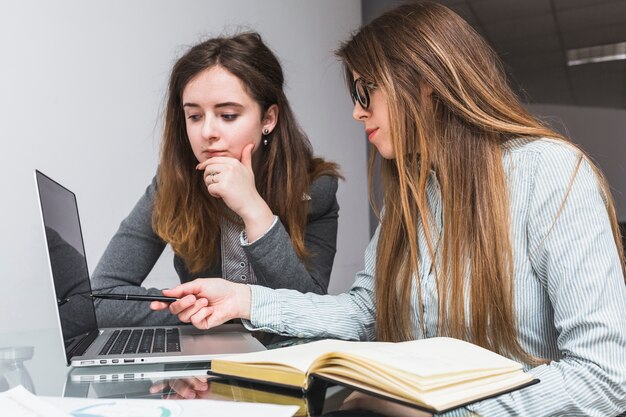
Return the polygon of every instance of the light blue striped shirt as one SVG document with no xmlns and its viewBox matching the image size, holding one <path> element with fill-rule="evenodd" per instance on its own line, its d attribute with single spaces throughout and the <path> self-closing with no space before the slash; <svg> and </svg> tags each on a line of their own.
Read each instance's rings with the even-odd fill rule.
<svg viewBox="0 0 626 417">
<path fill-rule="evenodd" d="M 551 361 L 548 365 L 524 367 L 541 380 L 539 384 L 477 403 L 450 413 L 460 415 L 471 412 L 487 416 L 519 415 L 524 416 L 557 415 L 612 416 L 626 410 L 626 289 L 624 278 L 601 191 L 589 164 L 583 161 L 576 175 L 562 212 L 558 215 L 578 159 L 577 151 L 557 141 L 516 139 L 504 147 L 503 162 L 509 185 L 514 256 L 515 308 L 519 341 L 528 353 Z M 358 273 L 350 291 L 336 296 L 298 293 L 292 290 L 274 290 L 252 285 L 251 321 L 246 323 L 248 328 L 301 337 L 322 337 L 373 341 L 375 334 L 375 310 L 374 277 L 378 230 L 365 251 L 365 269 Z M 420 250 L 420 282 L 424 303 L 420 312 L 414 284 L 412 304 L 418 322 L 424 320 L 426 335 L 418 323 L 414 332 L 418 338 L 437 336 L 438 298 L 422 228 L 418 231 Z M 431 174 L 427 191 L 437 227 L 441 227 L 441 204 L 436 178 Z"/>
</svg>

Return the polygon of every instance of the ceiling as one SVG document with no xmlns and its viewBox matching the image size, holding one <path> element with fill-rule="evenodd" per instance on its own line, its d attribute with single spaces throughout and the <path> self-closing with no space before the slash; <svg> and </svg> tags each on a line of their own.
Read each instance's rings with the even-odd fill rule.
<svg viewBox="0 0 626 417">
<path fill-rule="evenodd" d="M 622 42 L 626 42 L 626 0 L 436 0 L 449 7 L 464 18 L 485 37 L 498 53 L 504 62 L 513 85 L 518 87 L 524 100 L 531 103 L 538 103 L 621 108 L 626 108 L 626 60 L 570 66 L 566 65 L 566 50 Z M 366 21 L 400 2 L 395 0 L 363 0 L 363 16 Z"/>
</svg>

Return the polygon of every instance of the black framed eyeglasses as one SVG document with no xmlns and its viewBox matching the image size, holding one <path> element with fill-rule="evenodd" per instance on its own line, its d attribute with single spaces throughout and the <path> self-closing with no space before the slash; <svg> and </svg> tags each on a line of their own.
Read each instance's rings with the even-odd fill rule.
<svg viewBox="0 0 626 417">
<path fill-rule="evenodd" d="M 376 89 L 376 84 L 367 81 L 361 77 L 354 79 L 352 87 L 352 98 L 354 103 L 358 102 L 360 106 L 364 109 L 368 109 L 370 102 L 370 91 Z"/>
</svg>

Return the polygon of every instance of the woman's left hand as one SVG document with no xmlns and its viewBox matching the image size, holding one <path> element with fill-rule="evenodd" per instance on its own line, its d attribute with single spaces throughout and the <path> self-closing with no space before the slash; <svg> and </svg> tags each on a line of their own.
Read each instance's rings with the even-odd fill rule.
<svg viewBox="0 0 626 417">
<path fill-rule="evenodd" d="M 196 169 L 204 171 L 204 181 L 210 194 L 215 197 L 223 199 L 230 209 L 236 213 L 241 217 L 245 214 L 250 203 L 254 201 L 256 197 L 260 198 L 255 185 L 254 173 L 252 167 L 252 151 L 255 144 L 247 144 L 242 151 L 241 161 L 231 157 L 221 156 L 217 156 L 209 159 L 197 165 Z"/>
<path fill-rule="evenodd" d="M 273 222 L 274 218 L 271 209 L 256 190 L 254 172 L 252 166 L 252 151 L 255 144 L 248 144 L 243 148 L 241 161 L 234 158 L 217 156 L 198 164 L 196 168 L 204 171 L 204 180 L 209 193 L 216 198 L 221 198 L 230 209 L 243 219 L 246 226 L 246 232 L 250 241 L 264 234 Z"/>
</svg>

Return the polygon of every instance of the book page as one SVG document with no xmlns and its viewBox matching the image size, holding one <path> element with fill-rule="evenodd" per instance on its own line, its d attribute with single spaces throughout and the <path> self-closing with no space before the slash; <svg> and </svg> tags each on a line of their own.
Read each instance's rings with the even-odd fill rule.
<svg viewBox="0 0 626 417">
<path fill-rule="evenodd" d="M 293 368 L 298 370 L 305 374 L 311 365 L 318 357 L 330 352 L 339 351 L 350 351 L 363 342 L 357 342 L 327 339 L 329 340 L 323 340 L 271 350 L 233 355 L 215 358 L 214 360 L 223 361 L 230 361 L 238 363 L 263 364 L 279 364 Z"/>
<path fill-rule="evenodd" d="M 345 352 L 345 356 L 358 357 L 376 362 L 387 368 L 393 368 L 402 372 L 412 374 L 425 379 L 464 373 L 472 373 L 490 370 L 513 370 L 522 368 L 521 364 L 478 346 L 460 340 L 444 337 L 432 338 L 391 344 L 374 342 L 364 342 Z"/>
<path fill-rule="evenodd" d="M 533 376 L 522 371 L 522 365 L 498 354 L 466 342 L 450 338 L 432 338 L 428 339 L 397 343 L 364 342 L 350 346 L 351 348 L 328 353 L 312 365 L 309 372 L 339 383 L 362 388 L 367 392 L 371 392 L 438 410 L 442 410 L 453 407 L 522 385 L 531 381 Z"/>
</svg>

